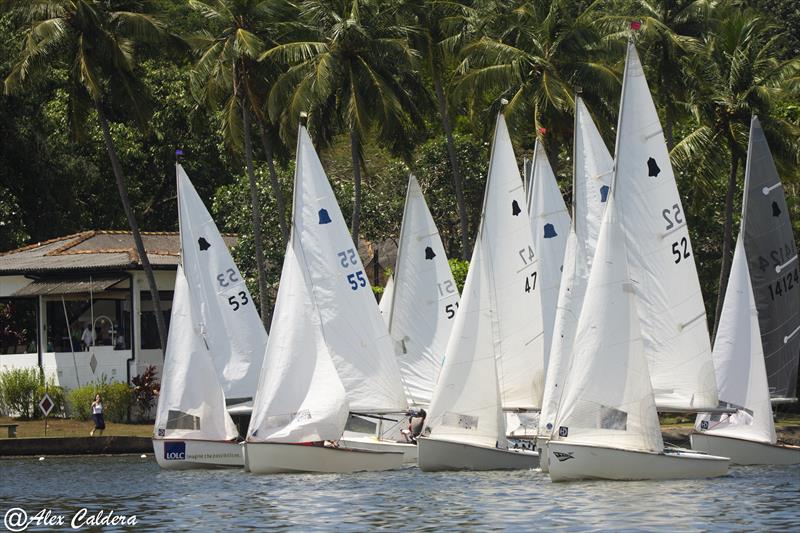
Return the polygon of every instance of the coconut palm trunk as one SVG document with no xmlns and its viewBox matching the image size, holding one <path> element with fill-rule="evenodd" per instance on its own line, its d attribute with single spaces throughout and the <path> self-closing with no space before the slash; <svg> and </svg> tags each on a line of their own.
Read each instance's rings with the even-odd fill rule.
<svg viewBox="0 0 800 533">
<path fill-rule="evenodd" d="M 129 199 L 126 184 L 114 145 L 107 119 L 100 101 L 95 101 L 95 106 L 103 134 L 104 140 L 111 163 L 120 198 L 145 275 L 147 280 L 153 303 L 156 322 L 163 359 L 166 349 L 167 330 L 163 314 L 158 288 L 154 276 L 152 267 L 150 263 L 143 243 L 138 224 Z"/>
<path fill-rule="evenodd" d="M 454 189 L 459 217 L 459 222 L 461 237 L 461 258 L 468 261 L 471 252 L 469 243 L 468 224 L 467 212 L 465 202 L 459 164 L 456 152 L 447 106 L 447 102 L 443 87 L 437 69 L 432 69 L 434 85 L 441 122 L 446 136 L 447 149 L 452 171 Z"/>
<path fill-rule="evenodd" d="M 289 232 L 286 217 L 285 200 L 280 185 L 274 162 L 274 155 L 271 142 L 268 136 L 266 127 L 262 116 L 258 119 L 259 125 L 259 131 L 265 158 L 268 166 L 271 187 L 276 200 L 278 215 L 278 221 L 284 245 L 288 244 L 289 238 Z"/>
<path fill-rule="evenodd" d="M 738 169 L 739 165 L 739 155 L 733 142 L 729 143 L 731 154 L 731 162 L 725 202 L 725 219 L 723 233 L 723 243 L 719 285 L 712 338 L 712 346 L 715 340 L 718 327 L 723 306 L 731 260 L 733 217 L 733 206 L 736 190 Z"/>
<path fill-rule="evenodd" d="M 270 318 L 269 307 L 269 299 L 267 290 L 265 260 L 262 236 L 262 223 L 260 209 L 260 204 L 254 168 L 251 131 L 250 116 L 247 100 L 241 97 L 240 102 L 242 113 L 242 118 L 246 171 L 248 179 L 251 203 L 251 211 L 256 259 L 256 264 L 261 318 L 267 331 L 269 331 Z"/>
<path fill-rule="evenodd" d="M 349 129 L 351 150 L 351 154 L 354 176 L 354 199 L 351 226 L 351 232 L 354 243 L 357 250 L 359 242 L 360 221 L 361 207 L 361 188 L 362 182 L 361 171 L 360 148 L 358 135 L 355 124 L 351 124 Z"/>
</svg>

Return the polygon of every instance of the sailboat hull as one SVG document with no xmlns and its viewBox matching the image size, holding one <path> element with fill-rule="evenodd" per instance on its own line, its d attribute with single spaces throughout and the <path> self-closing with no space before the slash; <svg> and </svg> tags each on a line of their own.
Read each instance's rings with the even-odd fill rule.
<svg viewBox="0 0 800 533">
<path fill-rule="evenodd" d="M 692 449 L 715 455 L 730 457 L 732 463 L 738 465 L 779 465 L 800 464 L 800 446 L 776 445 L 705 433 L 694 433 L 690 435 Z"/>
<path fill-rule="evenodd" d="M 540 456 L 540 462 L 539 466 L 543 474 L 549 472 L 549 455 L 547 452 L 547 445 L 550 439 L 538 437 L 536 443 L 536 449 Z"/>
<path fill-rule="evenodd" d="M 565 481 L 586 479 L 637 480 L 695 479 L 721 476 L 727 474 L 730 461 L 727 457 L 721 457 L 683 450 L 660 453 L 645 452 L 587 445 L 550 441 L 546 446 L 549 463 L 549 474 L 552 481 Z"/>
<path fill-rule="evenodd" d="M 467 470 L 479 471 L 500 470 L 533 469 L 539 465 L 539 457 L 538 453 L 526 450 L 508 450 L 439 439 L 422 437 L 418 439 L 418 467 L 424 471 Z"/>
<path fill-rule="evenodd" d="M 385 452 L 403 452 L 403 463 L 409 464 L 416 464 L 418 456 L 418 447 L 414 444 L 381 440 L 371 436 L 357 437 L 346 437 L 339 440 L 340 446 L 347 448 Z"/>
<path fill-rule="evenodd" d="M 328 447 L 278 443 L 254 443 L 248 442 L 246 446 L 247 468 L 251 473 L 259 474 L 296 473 L 300 472 L 323 473 L 350 473 L 366 471 L 383 471 L 401 468 L 403 463 L 403 453 Z"/>
<path fill-rule="evenodd" d="M 152 439 L 154 453 L 159 466 L 164 469 L 173 470 L 216 468 L 241 468 L 244 463 L 242 444 L 235 442 L 226 442 L 202 440 Z"/>
</svg>

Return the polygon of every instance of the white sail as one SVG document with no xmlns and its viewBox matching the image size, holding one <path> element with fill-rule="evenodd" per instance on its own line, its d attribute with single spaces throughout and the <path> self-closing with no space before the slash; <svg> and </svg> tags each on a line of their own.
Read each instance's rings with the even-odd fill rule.
<svg viewBox="0 0 800 533">
<path fill-rule="evenodd" d="M 176 276 L 169 332 L 154 429 L 156 438 L 171 438 L 228 441 L 236 439 L 238 435 L 237 429 L 226 409 L 225 398 L 210 352 L 199 330 L 199 325 L 193 314 L 192 296 L 182 268 L 179 264 Z"/>
<path fill-rule="evenodd" d="M 320 320 L 320 312 L 311 296 L 309 278 L 302 260 L 302 248 L 297 240 L 297 233 L 293 232 L 284 260 L 270 338 L 248 433 L 248 441 L 305 442 L 340 439 L 348 417 L 348 405 L 345 391 L 326 345 Z"/>
<path fill-rule="evenodd" d="M 179 218 L 183 264 L 194 302 L 198 310 L 197 317 L 201 325 L 201 332 L 211 352 L 229 405 L 251 402 L 255 393 L 266 347 L 268 337 L 246 284 L 212 218 L 181 166 L 177 164 Z"/>
<path fill-rule="evenodd" d="M 409 405 L 425 406 L 430 403 L 459 303 L 459 294 L 449 266 L 443 244 L 416 178 L 412 175 L 409 180 L 394 276 L 395 281 L 389 314 L 389 329 L 395 344 L 395 349 Z"/>
<path fill-rule="evenodd" d="M 581 310 L 601 223 L 609 195 L 613 172 L 613 161 L 582 99 L 578 96 L 576 104 L 574 148 L 574 171 L 573 219 L 567 242 L 555 319 L 552 343 L 547 368 L 544 393 L 538 431 L 539 435 L 549 435 L 554 427 L 554 420 L 567 371 L 570 367 L 573 343 Z"/>
<path fill-rule="evenodd" d="M 663 443 L 640 332 L 635 293 L 638 289 L 629 277 L 627 265 L 626 239 L 612 198 L 601 229 L 594 264 L 590 275 L 573 348 L 573 358 L 556 418 L 556 429 L 551 437 L 555 440 L 633 450 L 659 452 L 663 450 Z"/>
<path fill-rule="evenodd" d="M 389 324 L 394 288 L 394 277 L 390 276 L 384 288 L 384 291 L 379 302 L 379 309 L 387 325 Z"/>
<path fill-rule="evenodd" d="M 702 432 L 773 444 L 777 442 L 773 418 L 758 316 L 741 232 L 738 236 L 713 352 L 720 400 L 729 406 L 738 408 L 737 412 L 732 414 L 701 414 L 697 416 L 696 429 Z"/>
<path fill-rule="evenodd" d="M 529 215 L 533 234 L 533 248 L 539 260 L 539 282 L 541 286 L 541 302 L 544 333 L 544 365 L 546 370 L 548 364 L 554 326 L 566 244 L 571 222 L 570 217 L 542 143 L 537 140 L 535 146 L 532 167 L 532 176 L 528 192 Z"/>
<path fill-rule="evenodd" d="M 297 253 L 307 272 L 314 302 L 319 311 L 326 344 L 347 393 L 350 408 L 355 411 L 396 412 L 405 410 L 407 406 L 389 332 L 376 303 L 365 271 L 328 180 L 306 129 L 302 126 L 299 132 L 293 222 L 293 230 L 300 247 Z"/>
<path fill-rule="evenodd" d="M 627 235 L 630 275 L 636 283 L 642 335 L 658 409 L 682 410 L 712 409 L 718 406 L 718 395 L 711 354 L 706 315 L 684 213 L 660 123 L 636 49 L 631 41 L 625 68 L 618 130 L 614 195 L 623 227 Z"/>
<path fill-rule="evenodd" d="M 491 446 L 506 447 L 503 407 L 539 407 L 543 385 L 542 330 L 539 312 L 538 264 L 533 252 L 529 221 L 524 206 L 524 190 L 504 118 L 499 114 L 496 126 L 484 199 L 482 218 L 460 304 L 446 350 L 445 360 L 435 388 L 426 424 L 431 437 Z"/>
</svg>

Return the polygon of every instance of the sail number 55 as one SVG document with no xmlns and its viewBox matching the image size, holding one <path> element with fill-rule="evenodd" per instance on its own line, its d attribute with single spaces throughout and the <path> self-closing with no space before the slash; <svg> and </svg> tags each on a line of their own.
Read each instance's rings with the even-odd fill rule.
<svg viewBox="0 0 800 533">
<path fill-rule="evenodd" d="M 359 266 L 358 256 L 354 249 L 350 248 L 336 253 L 341 267 L 346 269 L 349 268 Z M 367 284 L 367 280 L 362 270 L 357 271 L 346 274 L 346 279 L 350 286 L 351 290 L 355 291 L 366 286 Z"/>
</svg>

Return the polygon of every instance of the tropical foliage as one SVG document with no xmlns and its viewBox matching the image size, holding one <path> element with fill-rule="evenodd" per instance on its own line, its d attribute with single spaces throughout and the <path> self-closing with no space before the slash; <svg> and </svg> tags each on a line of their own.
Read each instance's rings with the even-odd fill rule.
<svg viewBox="0 0 800 533">
<path fill-rule="evenodd" d="M 738 217 L 749 117 L 756 112 L 762 120 L 783 178 L 795 225 L 800 231 L 800 63 L 800 19 L 795 2 L 775 0 L 296 0 L 0 0 L 0 68 L 5 84 L 0 111 L 0 250 L 87 228 L 176 229 L 173 153 L 181 148 L 186 169 L 223 229 L 241 234 L 236 253 L 267 320 L 288 233 L 295 136 L 303 113 L 354 235 L 366 255 L 372 244 L 397 239 L 408 172 L 414 172 L 422 185 L 450 256 L 467 259 L 478 221 L 493 117 L 504 99 L 519 159 L 529 153 L 537 136 L 544 141 L 565 192 L 571 173 L 572 106 L 579 87 L 609 146 L 613 146 L 625 39 L 635 37 L 679 175 L 710 320 L 724 280 Z"/>
</svg>

